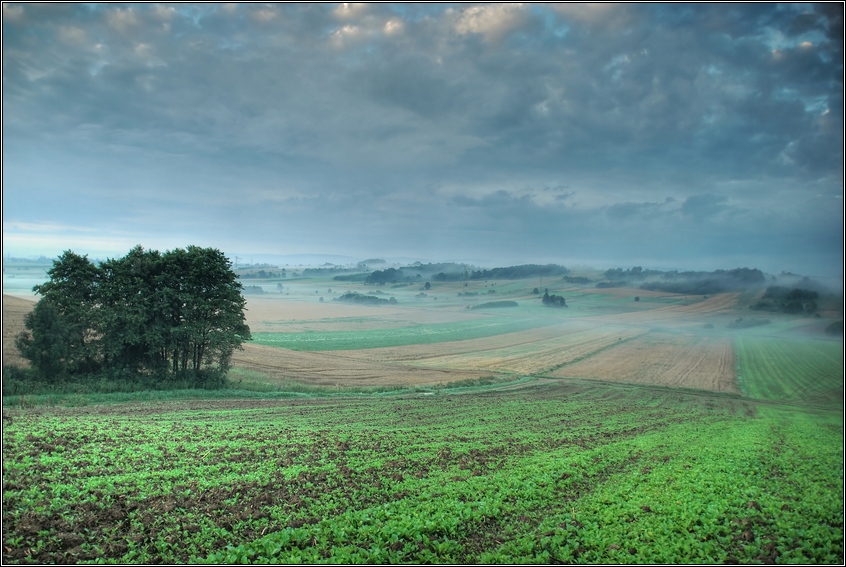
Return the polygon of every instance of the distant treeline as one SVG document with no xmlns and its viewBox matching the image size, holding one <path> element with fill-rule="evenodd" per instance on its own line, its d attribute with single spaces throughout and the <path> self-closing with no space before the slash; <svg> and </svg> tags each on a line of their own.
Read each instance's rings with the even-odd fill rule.
<svg viewBox="0 0 846 567">
<path fill-rule="evenodd" d="M 718 270 L 711 272 L 666 272 L 661 277 L 662 281 L 647 282 L 640 286 L 643 290 L 661 291 L 671 293 L 704 295 L 754 287 L 767 281 L 760 269 L 738 268 L 731 270 Z"/>
<path fill-rule="evenodd" d="M 261 279 L 282 278 L 286 277 L 286 272 L 283 268 L 280 272 L 266 271 L 262 269 L 255 272 L 238 273 L 238 277 L 242 279 Z"/>
<path fill-rule="evenodd" d="M 542 298 L 542 304 L 549 307 L 567 307 L 566 301 L 564 297 L 555 295 L 551 295 L 547 292 L 545 292 Z"/>
<path fill-rule="evenodd" d="M 344 281 L 353 282 L 357 281 L 361 282 L 365 281 L 370 274 L 366 273 L 351 273 L 353 274 L 338 275 L 334 276 L 332 280 L 339 281 Z"/>
<path fill-rule="evenodd" d="M 819 295 L 817 291 L 796 288 L 792 289 L 780 286 L 770 286 L 763 295 L 761 300 L 749 308 L 756 310 L 790 313 L 813 313 L 817 311 L 817 302 Z"/>
<path fill-rule="evenodd" d="M 570 272 L 566 267 L 554 264 L 542 265 L 531 264 L 487 269 L 474 269 L 473 267 L 454 263 L 424 264 L 415 263 L 414 265 L 400 268 L 389 268 L 372 272 L 363 280 L 368 284 L 384 284 L 416 281 L 427 278 L 440 282 L 474 280 L 503 279 L 519 279 L 523 278 L 561 276 Z"/>
<path fill-rule="evenodd" d="M 534 277 L 543 277 L 562 276 L 569 273 L 569 269 L 563 266 L 552 264 L 543 265 L 531 264 L 512 266 L 482 270 L 467 271 L 467 279 L 472 280 L 505 279 L 518 279 Z M 463 279 L 463 274 L 457 273 L 444 273 L 442 272 L 432 277 L 437 281 L 456 281 Z"/>
<path fill-rule="evenodd" d="M 333 301 L 367 304 L 397 304 L 397 300 L 393 297 L 389 299 L 380 298 L 373 295 L 367 295 L 356 292 L 348 292 L 338 297 L 333 299 Z"/>
<path fill-rule="evenodd" d="M 730 270 L 718 270 L 710 272 L 700 271 L 671 271 L 645 270 L 637 266 L 627 270 L 621 268 L 609 269 L 603 274 L 608 281 L 596 283 L 596 288 L 606 288 L 631 286 L 636 282 L 648 279 L 653 280 L 640 284 L 641 289 L 671 293 L 693 295 L 704 295 L 759 286 L 767 280 L 760 269 L 738 268 Z"/>
<path fill-rule="evenodd" d="M 593 280 L 585 277 L 577 276 L 564 276 L 563 279 L 566 282 L 574 284 L 587 284 L 592 282 Z"/>
</svg>

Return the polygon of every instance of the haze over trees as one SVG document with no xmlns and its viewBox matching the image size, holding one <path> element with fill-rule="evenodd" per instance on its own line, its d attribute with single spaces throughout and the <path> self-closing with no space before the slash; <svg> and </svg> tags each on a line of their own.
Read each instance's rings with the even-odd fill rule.
<svg viewBox="0 0 846 567">
<path fill-rule="evenodd" d="M 243 289 L 227 258 L 217 249 L 191 246 L 162 253 L 136 246 L 124 257 L 105 261 L 98 265 L 71 251 L 65 251 L 48 272 L 49 281 L 32 289 L 42 297 L 25 320 L 26 329 L 15 341 L 23 357 L 31 361 L 40 380 L 53 381 L 100 376 L 161 381 L 184 379 L 201 386 L 221 385 L 230 366 L 232 352 L 251 336 L 245 321 Z"/>
<path fill-rule="evenodd" d="M 542 298 L 542 305 L 550 307 L 567 307 L 566 301 L 563 296 L 551 295 L 547 292 L 545 292 Z"/>
</svg>

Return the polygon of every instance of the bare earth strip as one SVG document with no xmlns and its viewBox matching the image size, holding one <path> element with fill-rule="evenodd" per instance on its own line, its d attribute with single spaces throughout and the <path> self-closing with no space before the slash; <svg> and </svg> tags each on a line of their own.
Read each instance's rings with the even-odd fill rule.
<svg viewBox="0 0 846 567">
<path fill-rule="evenodd" d="M 481 371 L 527 375 L 540 374 L 591 355 L 626 339 L 643 334 L 646 330 L 606 328 L 589 330 L 566 330 L 556 327 L 513 333 L 490 338 L 429 345 L 418 345 L 385 349 L 373 349 L 369 351 L 371 359 L 401 361 L 416 367 L 471 371 Z"/>
<path fill-rule="evenodd" d="M 348 351 L 316 352 L 302 352 L 273 347 L 249 344 L 244 344 L 244 351 L 236 351 L 233 355 L 233 365 L 240 368 L 257 371 L 271 378 L 292 380 L 317 385 L 352 387 L 359 386 L 392 386 L 405 385 L 412 386 L 445 383 L 482 377 L 489 375 L 479 371 L 430 368 L 417 368 L 347 356 Z"/>
<path fill-rule="evenodd" d="M 327 300 L 323 302 L 316 301 L 289 300 L 282 296 L 267 294 L 263 296 L 247 296 L 246 321 L 252 332 L 271 332 L 283 330 L 287 332 L 298 332 L 306 330 L 339 331 L 378 329 L 407 326 L 411 324 L 432 324 L 481 319 L 483 315 L 471 313 L 463 309 L 447 309 L 413 305 L 409 306 L 389 305 L 359 305 Z"/>
<path fill-rule="evenodd" d="M 549 375 L 557 377 L 573 377 L 598 379 L 607 381 L 700 389 L 718 392 L 740 393 L 736 380 L 735 359 L 731 339 L 688 335 L 649 333 L 591 357 L 564 367 Z"/>
<path fill-rule="evenodd" d="M 15 339 L 20 332 L 24 330 L 24 317 L 34 306 L 36 302 L 3 294 L 3 366 L 28 366 L 29 362 L 21 357 L 19 352 L 15 346 Z"/>
<path fill-rule="evenodd" d="M 676 322 L 680 324 L 699 324 L 695 317 L 703 315 L 707 315 L 730 311 L 737 303 L 738 293 L 723 293 L 704 300 L 695 302 L 688 305 L 672 305 L 644 311 L 606 315 L 599 315 L 589 318 L 597 322 L 604 321 L 612 321 L 623 324 L 638 324 L 662 322 Z"/>
</svg>

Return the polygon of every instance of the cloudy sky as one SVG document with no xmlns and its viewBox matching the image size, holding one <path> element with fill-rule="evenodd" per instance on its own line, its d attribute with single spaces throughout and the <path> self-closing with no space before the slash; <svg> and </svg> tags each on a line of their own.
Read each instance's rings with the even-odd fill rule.
<svg viewBox="0 0 846 567">
<path fill-rule="evenodd" d="M 427 4 L 44 5 L 3 3 L 3 247 L 5 256 L 57 255 L 67 248 L 96 257 L 122 256 L 135 244 L 163 250 L 194 244 L 219 248 L 229 255 L 323 253 L 363 258 L 401 256 L 433 261 L 457 259 L 492 265 L 535 262 L 704 269 L 747 267 L 840 276 L 843 261 L 843 5 Z"/>
</svg>

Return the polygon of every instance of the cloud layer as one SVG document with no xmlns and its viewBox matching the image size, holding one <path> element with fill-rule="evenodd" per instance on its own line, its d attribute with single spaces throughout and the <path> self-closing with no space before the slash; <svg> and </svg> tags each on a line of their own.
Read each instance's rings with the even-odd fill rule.
<svg viewBox="0 0 846 567">
<path fill-rule="evenodd" d="M 231 254 L 322 252 L 364 257 L 401 255 L 435 259 L 472 258 L 495 263 L 541 261 L 697 266 L 697 260 L 718 268 L 742 265 L 833 273 L 843 270 L 843 21 L 837 5 L 496 4 L 492 5 L 392 4 L 149 5 L 3 4 L 3 189 L 4 249 L 53 255 L 68 247 L 95 254 L 123 255 L 128 241 L 165 249 L 189 244 L 214 245 Z"/>
</svg>

